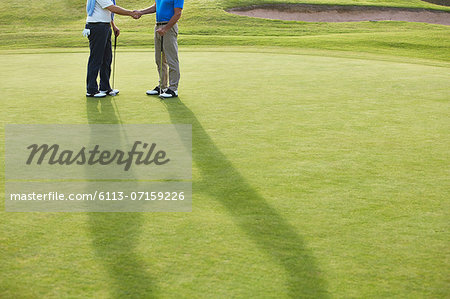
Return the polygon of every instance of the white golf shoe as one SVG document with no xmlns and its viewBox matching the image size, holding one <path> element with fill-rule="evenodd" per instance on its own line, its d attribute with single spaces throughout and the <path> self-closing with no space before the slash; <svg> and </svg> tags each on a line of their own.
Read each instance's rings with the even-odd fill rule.
<svg viewBox="0 0 450 299">
<path fill-rule="evenodd" d="M 86 92 L 86 97 L 102 98 L 106 97 L 106 93 L 104 92 L 99 92 L 95 93 L 91 93 L 93 94 L 87 93 Z"/>
<path fill-rule="evenodd" d="M 159 95 L 160 93 L 160 88 L 161 87 L 157 86 L 152 90 L 147 90 L 146 93 L 148 95 Z M 164 90 L 163 91 L 164 93 Z"/>
<path fill-rule="evenodd" d="M 174 91 L 170 89 L 166 89 L 161 95 L 160 93 L 160 97 L 163 98 L 171 98 L 178 97 L 178 92 L 176 91 Z"/>
<path fill-rule="evenodd" d="M 117 96 L 115 95 L 119 94 L 120 91 L 117 89 L 111 89 L 107 91 L 100 91 L 100 93 L 104 93 L 104 94 L 112 96 Z"/>
</svg>

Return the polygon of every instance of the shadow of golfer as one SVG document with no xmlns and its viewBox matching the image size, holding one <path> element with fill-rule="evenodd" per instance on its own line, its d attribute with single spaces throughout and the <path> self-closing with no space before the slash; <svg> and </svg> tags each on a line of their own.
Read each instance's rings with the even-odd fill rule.
<svg viewBox="0 0 450 299">
<path fill-rule="evenodd" d="M 202 181 L 193 183 L 193 192 L 207 193 L 212 197 L 220 201 L 243 231 L 277 263 L 283 267 L 289 278 L 287 284 L 290 297 L 295 298 L 303 298 L 307 297 L 322 298 L 328 298 L 326 286 L 311 254 L 305 246 L 303 241 L 294 228 L 265 201 L 245 180 L 221 151 L 216 146 L 197 119 L 193 112 L 178 99 L 164 100 L 173 124 L 192 123 L 193 149 L 193 158 L 202 175 Z"/>
<path fill-rule="evenodd" d="M 110 297 L 115 298 L 156 298 L 156 288 L 150 274 L 145 267 L 146 263 L 136 254 L 137 250 L 137 244 L 139 244 L 141 227 L 144 220 L 142 214 L 138 213 L 101 213 L 89 212 L 89 226 L 93 245 L 97 259 L 100 260 L 107 270 L 109 275 L 111 288 Z M 120 123 L 110 97 L 99 99 L 87 99 L 86 104 L 87 119 L 89 124 L 118 124 Z M 119 127 L 110 138 L 115 138 L 118 140 L 123 137 Z M 91 144 L 95 144 L 96 140 L 91 140 Z"/>
<path fill-rule="evenodd" d="M 119 124 L 119 120 L 117 117 L 115 109 L 112 101 L 110 96 L 105 98 L 96 99 L 94 98 L 87 98 L 86 103 L 86 109 L 88 124 Z"/>
</svg>

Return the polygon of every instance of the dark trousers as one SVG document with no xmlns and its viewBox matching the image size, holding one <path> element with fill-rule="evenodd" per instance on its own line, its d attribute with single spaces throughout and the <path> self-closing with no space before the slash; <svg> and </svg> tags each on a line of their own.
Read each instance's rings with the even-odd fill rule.
<svg viewBox="0 0 450 299">
<path fill-rule="evenodd" d="M 99 90 L 97 83 L 97 78 L 100 71 L 100 91 L 106 91 L 111 89 L 109 81 L 110 80 L 112 56 L 111 37 L 112 31 L 109 23 L 88 23 L 85 28 L 90 29 L 89 41 L 90 53 L 87 70 L 87 93 L 94 94 L 98 92 Z"/>
</svg>

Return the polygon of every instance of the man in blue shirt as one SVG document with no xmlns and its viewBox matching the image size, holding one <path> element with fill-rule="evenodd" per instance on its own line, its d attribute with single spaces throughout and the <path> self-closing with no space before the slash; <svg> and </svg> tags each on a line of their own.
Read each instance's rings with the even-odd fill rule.
<svg viewBox="0 0 450 299">
<path fill-rule="evenodd" d="M 155 60 L 158 68 L 160 84 L 152 90 L 146 92 L 147 95 L 159 95 L 163 98 L 170 98 L 178 96 L 178 86 L 180 78 L 180 72 L 178 56 L 178 45 L 177 41 L 178 31 L 178 27 L 177 23 L 181 16 L 184 3 L 184 0 L 156 0 L 154 5 L 145 9 L 138 11 L 141 15 L 146 14 L 156 13 L 156 21 L 154 41 L 155 41 Z"/>
</svg>

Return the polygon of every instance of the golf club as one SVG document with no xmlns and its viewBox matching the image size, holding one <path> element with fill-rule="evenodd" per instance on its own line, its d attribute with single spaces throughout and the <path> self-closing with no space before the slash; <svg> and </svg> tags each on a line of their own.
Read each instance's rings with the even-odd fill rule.
<svg viewBox="0 0 450 299">
<path fill-rule="evenodd" d="M 116 53 L 117 41 L 117 37 L 115 34 L 114 44 L 113 63 L 113 64 L 112 88 L 113 91 L 109 94 L 112 96 L 116 96 L 116 93 L 114 92 L 115 82 L 115 72 L 116 74 L 115 67 Z M 115 101 L 115 99 L 113 99 L 113 102 L 118 115 L 119 122 L 122 126 L 123 123 L 121 117 L 120 112 Z"/>
<path fill-rule="evenodd" d="M 115 68 L 116 54 L 117 40 L 117 36 L 115 35 L 114 41 L 114 45 L 113 62 L 112 79 L 112 92 L 110 94 L 111 96 L 115 96 L 116 94 L 114 90 L 115 90 L 115 72 L 116 74 Z"/>
<path fill-rule="evenodd" d="M 163 37 L 161 34 L 161 47 L 160 52 L 161 57 L 160 68 L 160 84 L 159 89 L 160 87 L 160 92 L 159 96 L 161 97 L 161 96 L 163 92 L 162 86 L 163 76 Z"/>
</svg>

